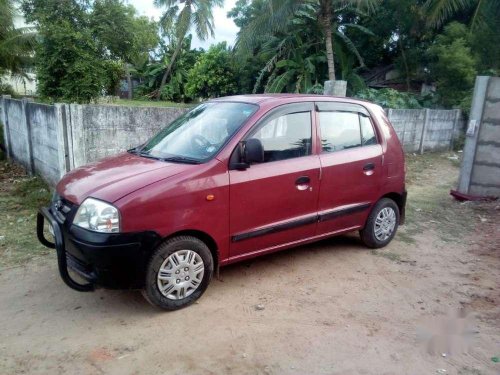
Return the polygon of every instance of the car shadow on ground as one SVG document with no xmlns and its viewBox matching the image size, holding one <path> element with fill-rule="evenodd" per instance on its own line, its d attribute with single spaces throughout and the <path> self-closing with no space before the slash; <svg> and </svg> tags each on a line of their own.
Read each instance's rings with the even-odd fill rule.
<svg viewBox="0 0 500 375">
<path fill-rule="evenodd" d="M 276 265 L 286 266 L 288 262 L 298 263 L 327 253 L 336 256 L 350 252 L 363 251 L 367 249 L 356 234 L 345 234 L 347 235 L 338 236 L 311 243 L 264 255 L 248 260 L 232 264 L 221 268 L 220 273 L 221 278 L 228 277 L 232 277 L 236 271 L 239 276 L 241 268 L 258 268 L 266 271 Z"/>
<path fill-rule="evenodd" d="M 275 273 L 298 264 L 302 264 L 315 258 L 321 258 L 325 255 L 336 257 L 349 253 L 354 253 L 360 251 L 367 251 L 356 234 L 348 234 L 284 250 L 265 255 L 249 260 L 222 267 L 220 271 L 219 279 L 214 278 L 209 286 L 207 294 L 231 293 L 232 283 L 235 289 L 246 283 L 257 273 L 260 278 L 264 278 L 271 273 Z M 128 315 L 132 313 L 135 317 L 155 315 L 157 313 L 164 313 L 164 311 L 147 303 L 140 292 L 136 290 L 118 290 L 98 289 L 93 293 L 83 293 L 73 292 L 74 298 L 70 298 L 75 311 L 90 308 L 107 314 Z"/>
</svg>

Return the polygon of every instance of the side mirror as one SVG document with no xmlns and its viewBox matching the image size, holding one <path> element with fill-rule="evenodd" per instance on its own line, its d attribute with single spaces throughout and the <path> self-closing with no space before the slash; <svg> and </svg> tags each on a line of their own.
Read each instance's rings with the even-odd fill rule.
<svg viewBox="0 0 500 375">
<path fill-rule="evenodd" d="M 244 143 L 243 154 L 243 161 L 248 164 L 255 163 L 259 163 L 264 162 L 264 149 L 260 139 L 250 138 Z"/>
</svg>

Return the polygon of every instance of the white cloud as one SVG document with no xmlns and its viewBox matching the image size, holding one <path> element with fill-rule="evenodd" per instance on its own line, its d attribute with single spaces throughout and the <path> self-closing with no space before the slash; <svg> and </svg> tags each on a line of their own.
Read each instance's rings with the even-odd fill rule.
<svg viewBox="0 0 500 375">
<path fill-rule="evenodd" d="M 227 17 L 227 12 L 234 7 L 236 0 L 224 0 L 224 8 L 216 8 L 213 10 L 215 29 L 215 38 L 210 38 L 205 41 L 201 41 L 197 38 L 195 33 L 193 33 L 193 38 L 192 47 L 195 48 L 201 47 L 207 49 L 210 45 L 224 41 L 226 41 L 230 46 L 234 44 L 238 29 L 233 20 Z M 153 0 L 128 0 L 128 3 L 132 5 L 137 9 L 139 14 L 158 20 L 165 9 L 156 8 L 153 4 Z"/>
</svg>

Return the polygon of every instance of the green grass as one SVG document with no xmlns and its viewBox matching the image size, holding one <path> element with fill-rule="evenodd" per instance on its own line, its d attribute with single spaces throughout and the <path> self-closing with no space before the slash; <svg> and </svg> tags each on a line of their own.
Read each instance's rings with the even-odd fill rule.
<svg viewBox="0 0 500 375">
<path fill-rule="evenodd" d="M 167 107 L 186 108 L 191 108 L 194 104 L 179 103 L 166 101 L 142 100 L 137 100 L 119 99 L 115 101 L 110 103 L 102 103 L 105 105 L 114 105 L 127 106 L 150 107 Z"/>
<path fill-rule="evenodd" d="M 5 148 L 4 142 L 3 125 L 0 121 L 0 145 L 3 147 L 0 147 L 0 161 L 4 160 L 6 156 L 2 150 L 2 148 Z"/>
<path fill-rule="evenodd" d="M 401 255 L 399 254 L 394 253 L 390 252 L 386 252 L 382 250 L 373 250 L 371 251 L 372 255 L 383 257 L 392 261 L 397 262 L 401 262 L 402 260 Z"/>
<path fill-rule="evenodd" d="M 456 188 L 460 164 L 458 160 L 448 159 L 455 153 L 431 153 L 422 155 L 406 155 L 407 169 L 407 179 L 408 197 L 406 215 L 406 225 L 400 228 L 397 238 L 405 243 L 412 244 L 416 242 L 416 236 L 430 230 L 434 230 L 443 242 L 454 242 L 461 241 L 465 234 L 472 231 L 477 222 L 477 217 L 473 205 L 465 205 L 453 199 L 449 194 L 450 190 Z"/>
<path fill-rule="evenodd" d="M 32 259 L 50 253 L 50 249 L 46 248 L 39 243 L 36 236 L 36 214 L 39 207 L 46 205 L 50 202 L 50 190 L 42 179 L 38 177 L 28 177 L 21 168 L 3 161 L 0 165 L 0 217 L 0 268 L 15 266 L 26 262 Z"/>
</svg>

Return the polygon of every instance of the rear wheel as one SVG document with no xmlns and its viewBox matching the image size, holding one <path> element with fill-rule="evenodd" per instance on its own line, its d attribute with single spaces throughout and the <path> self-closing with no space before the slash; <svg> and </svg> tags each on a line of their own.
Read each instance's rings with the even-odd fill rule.
<svg viewBox="0 0 500 375">
<path fill-rule="evenodd" d="M 197 300 L 205 291 L 212 277 L 213 271 L 213 259 L 209 248 L 199 239 L 189 236 L 179 236 L 168 240 L 159 246 L 150 259 L 146 272 L 146 280 L 143 295 L 151 304 L 167 310 L 176 310 L 187 306 Z"/>
<path fill-rule="evenodd" d="M 396 203 L 392 200 L 388 198 L 382 198 L 374 206 L 367 220 L 364 228 L 360 232 L 360 237 L 365 245 L 371 248 L 380 248 L 386 246 L 394 237 L 398 227 L 400 218 L 399 209 Z"/>
</svg>

